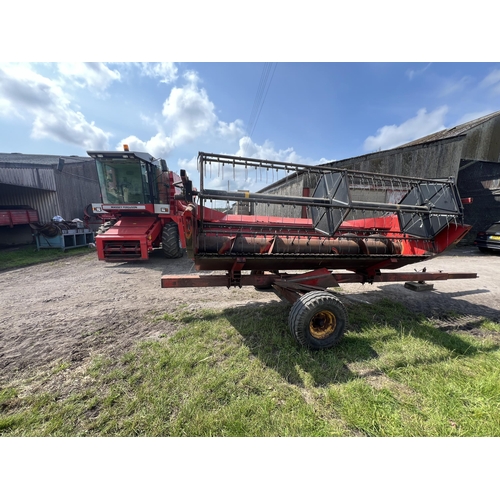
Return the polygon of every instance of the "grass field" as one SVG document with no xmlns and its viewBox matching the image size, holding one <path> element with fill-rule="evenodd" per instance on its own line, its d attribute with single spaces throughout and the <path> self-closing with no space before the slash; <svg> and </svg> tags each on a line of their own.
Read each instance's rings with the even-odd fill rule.
<svg viewBox="0 0 500 500">
<path fill-rule="evenodd" d="M 81 254 L 90 253 L 96 251 L 85 247 L 80 247 L 69 249 L 63 252 L 61 249 L 42 249 L 38 251 L 36 245 L 24 245 L 10 249 L 0 249 L 0 271 L 8 269 L 33 265 L 45 262 L 49 262 L 62 259 L 67 257 Z"/>
<path fill-rule="evenodd" d="M 176 332 L 173 336 L 145 342 L 118 358 L 94 357 L 86 366 L 76 369 L 68 362 L 61 362 L 31 380 L 22 380 L 0 389 L 0 435 L 7 436 L 500 436 L 500 325 L 484 320 L 471 331 L 444 331 L 437 328 L 426 317 L 413 315 L 401 305 L 385 300 L 373 305 L 349 306 L 350 326 L 343 342 L 332 350 L 313 352 L 297 346 L 287 330 L 288 307 L 278 304 L 193 312 L 181 305 L 174 314 L 156 317 L 154 321 L 174 324 Z"/>
</svg>

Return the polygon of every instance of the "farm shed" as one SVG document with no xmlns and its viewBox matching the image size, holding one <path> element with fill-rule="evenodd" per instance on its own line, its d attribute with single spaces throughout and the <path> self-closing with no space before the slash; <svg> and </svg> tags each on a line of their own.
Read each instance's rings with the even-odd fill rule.
<svg viewBox="0 0 500 500">
<path fill-rule="evenodd" d="M 49 221 L 56 215 L 60 215 L 66 220 L 78 218 L 83 220 L 85 207 L 90 203 L 101 200 L 96 168 L 94 160 L 88 157 L 70 156 L 38 155 L 15 153 L 0 153 L 0 206 L 14 207 L 19 206 L 29 207 L 37 211 L 39 221 L 43 223 Z M 32 232 L 29 224 L 20 224 L 13 227 L 6 226 L 0 227 L 0 245 L 11 245 L 32 242 Z"/>
<path fill-rule="evenodd" d="M 473 197 L 473 204 L 465 206 L 465 222 L 473 226 L 473 230 L 465 237 L 464 242 L 471 242 L 475 236 L 475 232 L 484 229 L 493 222 L 500 219 L 500 111 L 496 112 L 449 129 L 443 130 L 393 149 L 381 151 L 357 157 L 332 162 L 324 164 L 335 168 L 391 174 L 402 176 L 414 176 L 430 178 L 455 178 L 462 198 Z M 261 192 L 292 196 L 307 196 L 313 192 L 318 178 L 312 174 L 300 175 L 293 174 L 265 188 Z M 286 216 L 298 217 L 305 216 L 301 207 L 286 207 Z M 270 215 L 283 215 L 281 207 L 276 208 L 280 213 L 271 213 L 268 207 L 252 207 L 257 215 L 261 209 Z"/>
</svg>

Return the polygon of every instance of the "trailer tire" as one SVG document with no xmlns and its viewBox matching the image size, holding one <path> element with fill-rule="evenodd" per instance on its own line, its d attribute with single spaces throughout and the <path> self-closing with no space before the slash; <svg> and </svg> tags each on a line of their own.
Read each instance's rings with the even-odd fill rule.
<svg viewBox="0 0 500 500">
<path fill-rule="evenodd" d="M 165 257 L 173 259 L 182 257 L 184 252 L 184 251 L 180 245 L 178 225 L 173 221 L 168 223 L 163 227 L 162 234 L 162 249 Z"/>
<path fill-rule="evenodd" d="M 299 344 L 314 350 L 330 348 L 339 343 L 342 338 L 347 327 L 347 312 L 345 307 L 339 299 L 330 293 L 325 291 L 314 291 L 307 293 L 299 298 L 292 306 L 289 316 L 289 327 L 292 334 Z"/>
</svg>

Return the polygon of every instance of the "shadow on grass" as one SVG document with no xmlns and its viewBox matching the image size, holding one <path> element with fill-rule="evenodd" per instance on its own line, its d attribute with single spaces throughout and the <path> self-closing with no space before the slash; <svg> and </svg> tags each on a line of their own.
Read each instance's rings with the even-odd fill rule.
<svg viewBox="0 0 500 500">
<path fill-rule="evenodd" d="M 428 315 L 434 315 L 451 312 L 464 313 L 489 318 L 496 321 L 500 321 L 500 311 L 494 299 L 494 294 L 489 300 L 486 294 L 491 294 L 490 290 L 473 288 L 469 290 L 453 292 L 441 292 L 438 290 L 434 290 L 427 292 L 414 292 L 409 290 L 398 284 L 389 284 L 383 286 L 383 291 L 388 298 L 405 304 L 408 309 L 416 313 L 422 313 Z M 467 300 L 468 297 L 475 296 L 484 295 L 482 304 Z M 380 290 L 376 292 L 370 292 L 366 297 L 375 293 L 379 294 Z M 351 295 L 356 298 L 356 293 Z M 350 294 L 346 294 L 348 299 Z"/>
<path fill-rule="evenodd" d="M 250 303 L 242 307 L 227 309 L 221 313 L 241 335 L 252 354 L 259 358 L 265 365 L 279 373 L 287 382 L 300 386 L 306 385 L 323 386 L 333 383 L 345 383 L 359 376 L 348 368 L 350 363 L 367 361 L 379 356 L 373 345 L 385 341 L 393 340 L 403 333 L 435 344 L 450 352 L 440 357 L 435 355 L 427 357 L 424 352 L 421 358 L 412 362 L 416 365 L 436 362 L 451 356 L 471 356 L 500 349 L 499 345 L 476 347 L 472 338 L 470 342 L 457 334 L 439 329 L 429 324 L 426 317 L 411 312 L 402 304 L 382 298 L 378 304 L 349 306 L 350 324 L 346 335 L 340 344 L 330 350 L 312 351 L 298 345 L 290 333 L 288 327 L 288 315 L 291 307 L 285 303 L 262 304 L 258 303 Z"/>
<path fill-rule="evenodd" d="M 347 364 L 352 362 L 366 360 L 377 356 L 377 354 L 366 340 L 359 338 L 353 338 L 345 337 L 340 344 L 333 349 L 318 351 L 313 351 L 300 346 L 293 338 L 288 328 L 288 316 L 291 305 L 284 303 L 263 304 L 259 303 L 250 303 L 242 307 L 226 309 L 221 313 L 239 333 L 252 354 L 259 358 L 265 365 L 279 373 L 287 382 L 299 386 L 311 385 L 324 386 L 333 383 L 344 383 L 357 377 L 348 369 Z"/>
<path fill-rule="evenodd" d="M 413 313 L 402 303 L 386 299 L 382 299 L 375 304 L 350 306 L 349 310 L 352 318 L 350 329 L 356 331 L 369 331 L 374 324 L 386 325 L 387 329 L 386 337 L 394 337 L 393 332 L 405 332 L 415 338 L 423 339 L 446 349 L 452 354 L 463 356 L 473 356 L 479 353 L 498 350 L 500 346 L 496 345 L 478 348 L 472 337 L 470 342 L 455 332 L 467 333 L 469 329 L 480 326 L 481 320 L 477 318 L 465 323 L 466 331 L 458 328 L 454 331 L 449 328 L 442 329 L 432 325 L 429 318 L 420 313 Z M 384 340 L 384 334 L 378 334 L 377 340 Z"/>
</svg>

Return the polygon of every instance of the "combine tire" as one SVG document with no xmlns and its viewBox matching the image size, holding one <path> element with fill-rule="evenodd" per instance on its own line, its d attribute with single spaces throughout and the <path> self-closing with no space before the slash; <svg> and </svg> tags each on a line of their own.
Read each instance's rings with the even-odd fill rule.
<svg viewBox="0 0 500 500">
<path fill-rule="evenodd" d="M 177 224 L 175 222 L 171 222 L 166 224 L 163 228 L 162 235 L 162 246 L 163 252 L 166 257 L 171 259 L 183 257 L 182 256 L 184 252 L 180 244 L 178 228 Z"/>
<path fill-rule="evenodd" d="M 347 325 L 347 312 L 344 306 L 340 300 L 329 292 L 323 291 L 314 291 L 307 293 L 298 299 L 292 306 L 289 317 L 289 327 L 291 332 L 299 344 L 314 350 L 329 348 L 339 343 L 343 336 Z"/>
</svg>

